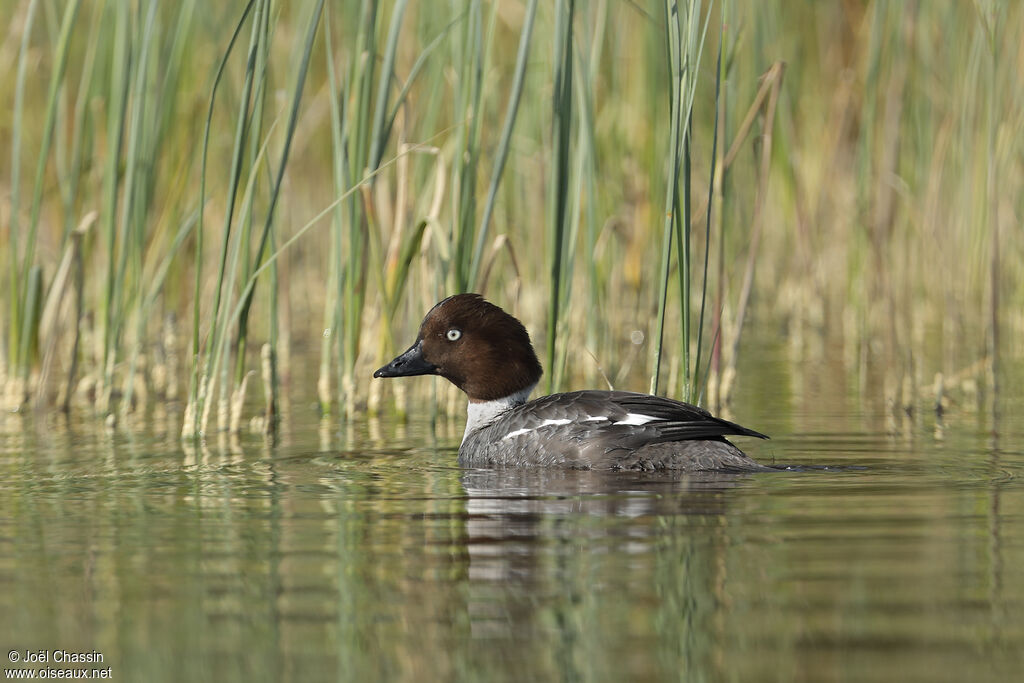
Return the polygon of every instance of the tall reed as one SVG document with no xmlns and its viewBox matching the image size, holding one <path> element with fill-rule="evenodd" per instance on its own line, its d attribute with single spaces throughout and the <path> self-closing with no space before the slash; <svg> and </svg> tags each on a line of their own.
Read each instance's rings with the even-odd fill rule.
<svg viewBox="0 0 1024 683">
<path fill-rule="evenodd" d="M 9 366 L 18 380 L 11 405 L 18 406 L 27 398 L 29 375 L 32 350 L 37 345 L 36 330 L 42 303 L 42 274 L 34 264 L 44 185 L 44 175 L 52 143 L 57 113 L 58 96 L 67 63 L 70 34 L 80 3 L 76 0 L 66 5 L 55 50 L 54 65 L 49 79 L 40 151 L 36 158 L 36 170 L 26 238 L 23 253 L 19 253 L 19 208 L 22 131 L 24 111 L 24 92 L 28 58 L 28 44 L 38 5 L 37 0 L 28 3 L 19 53 L 15 91 L 11 146 L 11 190 L 8 293 L 9 331 L 7 348 Z"/>
<path fill-rule="evenodd" d="M 219 347 L 219 339 L 225 327 L 217 322 L 221 317 L 221 302 L 231 223 L 227 221 L 221 248 L 221 257 L 214 285 L 213 305 L 210 309 L 212 316 L 208 343 L 201 343 L 204 242 L 204 213 L 206 197 L 207 164 L 210 138 L 217 93 L 235 44 L 257 0 L 249 0 L 244 9 L 224 52 L 215 75 L 209 99 L 202 144 L 199 189 L 199 208 L 195 246 L 195 291 L 193 301 L 193 321 L 191 351 L 192 368 L 188 401 L 183 420 L 183 437 L 190 437 L 201 433 L 205 425 L 206 402 L 210 391 L 210 379 L 214 357 L 210 350 Z M 228 188 L 228 216 L 233 211 L 234 197 L 237 190 L 240 147 L 239 136 L 245 128 L 239 120 L 236 124 L 235 145 Z M 251 88 L 251 76 L 247 76 L 246 81 Z"/>
<path fill-rule="evenodd" d="M 559 330 L 563 323 L 562 311 L 564 294 L 572 274 L 570 270 L 572 256 L 568 242 L 570 227 L 570 146 L 573 115 L 573 80 L 574 74 L 573 53 L 575 0 L 559 0 L 556 4 L 551 139 L 553 154 L 551 179 L 548 199 L 550 206 L 548 249 L 550 288 L 547 322 L 548 393 L 558 389 L 560 372 L 556 354 L 556 342 Z"/>
<path fill-rule="evenodd" d="M 692 144 L 693 101 L 697 90 L 697 74 L 711 13 L 707 13 L 701 27 L 701 3 L 697 0 L 690 0 L 681 9 L 678 0 L 665 0 L 665 27 L 670 79 L 669 95 L 670 125 L 664 219 L 662 242 L 657 331 L 650 391 L 658 394 L 673 240 L 676 246 L 680 315 L 680 354 L 682 359 L 684 396 L 691 401 L 695 394 L 690 359 L 691 314 L 691 243 L 690 239 Z M 704 288 L 707 283 L 705 267 Z"/>
</svg>

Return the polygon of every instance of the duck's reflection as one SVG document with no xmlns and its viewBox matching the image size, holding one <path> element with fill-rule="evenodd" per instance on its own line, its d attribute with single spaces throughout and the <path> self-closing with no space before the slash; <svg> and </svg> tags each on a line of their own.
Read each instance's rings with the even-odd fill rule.
<svg viewBox="0 0 1024 683">
<path fill-rule="evenodd" d="M 467 470 L 460 476 L 466 495 L 466 544 L 469 556 L 469 579 L 488 581 L 529 581 L 534 574 L 550 576 L 550 556 L 559 554 L 558 548 L 569 544 L 581 552 L 603 553 L 613 546 L 616 552 L 648 557 L 655 542 L 677 533 L 681 525 L 698 528 L 719 527 L 728 505 L 728 491 L 740 485 L 746 476 L 717 473 L 698 473 L 682 478 L 673 475 L 545 469 L 541 470 L 510 469 L 506 470 Z M 706 532 L 700 534 L 707 541 Z"/>
<path fill-rule="evenodd" d="M 727 514 L 736 489 L 750 476 L 705 472 L 684 477 L 654 473 L 604 473 L 591 471 L 510 469 L 506 470 L 466 470 L 459 475 L 465 492 L 468 615 L 472 638 L 540 638 L 549 644 L 550 654 L 586 678 L 584 648 L 591 635 L 631 631 L 623 640 L 623 656 L 630 657 L 629 638 L 662 642 L 672 668 L 687 660 L 689 666 L 712 655 L 715 626 L 710 617 L 723 600 L 727 571 L 726 553 L 730 547 Z M 626 669 L 651 672 L 660 668 L 651 662 L 637 662 Z M 643 624 L 634 620 L 642 613 L 655 620 Z M 637 605 L 658 605 L 651 611 L 637 611 Z"/>
<path fill-rule="evenodd" d="M 516 518 L 521 516 L 575 513 L 608 516 L 624 516 L 696 514 L 717 514 L 724 511 L 723 492 L 740 485 L 749 475 L 715 472 L 691 473 L 686 476 L 645 472 L 607 472 L 559 469 L 517 469 L 499 470 L 465 470 L 460 477 L 468 499 L 467 510 L 471 518 L 478 515 Z"/>
</svg>

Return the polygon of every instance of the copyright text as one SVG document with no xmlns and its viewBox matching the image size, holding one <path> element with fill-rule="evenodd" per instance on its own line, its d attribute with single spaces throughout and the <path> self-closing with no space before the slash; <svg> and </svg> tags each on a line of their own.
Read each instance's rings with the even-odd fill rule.
<svg viewBox="0 0 1024 683">
<path fill-rule="evenodd" d="M 99 668 L 93 665 L 105 663 L 104 655 L 97 650 L 85 651 L 71 651 L 63 649 L 13 649 L 8 651 L 8 661 L 20 667 L 4 667 L 4 679 L 112 679 L 112 667 Z M 80 666 L 84 664 L 94 666 Z"/>
</svg>

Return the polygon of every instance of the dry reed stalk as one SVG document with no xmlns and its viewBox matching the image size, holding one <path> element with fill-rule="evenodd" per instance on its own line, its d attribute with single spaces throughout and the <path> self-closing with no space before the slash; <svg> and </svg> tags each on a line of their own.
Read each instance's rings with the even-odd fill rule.
<svg viewBox="0 0 1024 683">
<path fill-rule="evenodd" d="M 164 394 L 167 399 L 173 401 L 178 399 L 179 393 L 179 363 L 176 322 L 175 315 L 169 314 L 164 318 L 163 341 L 163 347 L 165 351 L 165 364 L 167 377 Z"/>
<path fill-rule="evenodd" d="M 279 411 L 278 397 L 274 388 L 277 375 L 277 355 L 272 345 L 264 344 L 261 348 L 261 374 L 263 382 L 265 407 L 263 419 L 264 434 L 269 436 L 276 435 Z"/>
<path fill-rule="evenodd" d="M 936 372 L 932 389 L 934 400 L 934 411 L 938 419 L 941 419 L 946 409 L 946 401 L 944 375 L 940 372 Z"/>
<path fill-rule="evenodd" d="M 721 402 L 726 405 L 730 401 L 733 382 L 736 374 L 736 365 L 747 309 L 753 288 L 754 274 L 763 225 L 764 204 L 766 200 L 770 172 L 771 156 L 774 123 L 785 66 L 782 62 L 776 62 L 762 78 L 762 87 L 755 99 L 755 105 L 764 102 L 764 130 L 761 154 L 761 163 L 758 176 L 758 184 L 750 230 L 751 235 L 747 261 L 736 316 L 735 331 L 727 360 L 727 365 L 719 395 Z M 753 117 L 759 109 L 752 107 L 740 130 L 748 129 L 753 124 Z M 735 148 L 743 136 L 737 136 Z"/>
<path fill-rule="evenodd" d="M 233 435 L 237 434 L 241 431 L 241 427 L 245 397 L 248 382 L 253 373 L 251 370 L 243 376 L 242 380 L 234 389 L 231 394 L 230 405 L 226 411 L 227 415 L 226 424 L 222 425 L 219 431 L 223 432 L 227 432 Z M 226 399 L 222 403 L 229 403 Z"/>
</svg>

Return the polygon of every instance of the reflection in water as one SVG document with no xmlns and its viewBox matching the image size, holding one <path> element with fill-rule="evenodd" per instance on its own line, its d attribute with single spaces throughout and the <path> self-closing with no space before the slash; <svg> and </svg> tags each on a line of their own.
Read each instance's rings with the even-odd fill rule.
<svg viewBox="0 0 1024 683">
<path fill-rule="evenodd" d="M 576 540 L 565 536 L 577 532 L 576 527 L 563 524 L 550 525 L 552 520 L 583 515 L 590 517 L 610 516 L 632 518 L 680 515 L 700 516 L 712 521 L 724 512 L 725 500 L 720 492 L 736 485 L 744 475 L 714 474 L 692 474 L 682 479 L 642 473 L 607 473 L 571 470 L 468 470 L 460 476 L 466 492 L 466 531 L 471 563 L 469 576 L 474 579 L 499 581 L 529 579 L 538 569 L 525 560 L 536 560 L 527 552 L 516 552 L 539 541 Z M 619 542 L 618 551 L 642 555 L 650 550 L 650 540 L 659 534 L 658 526 L 638 526 Z M 608 532 L 604 525 L 596 525 L 599 534 Z"/>
<path fill-rule="evenodd" d="M 402 436 L 382 423 L 378 439 L 359 426 L 349 430 L 289 422 L 275 447 L 254 436 L 183 449 L 168 418 L 131 433 L 0 416 L 0 641 L 14 648 L 96 649 L 107 656 L 116 680 L 755 680 L 765 676 L 788 680 L 1009 680 L 1024 664 L 1024 426 L 1007 409 L 1000 424 L 999 449 L 991 448 L 989 428 L 971 429 L 962 416 L 949 418 L 942 442 L 932 440 L 930 426 L 895 438 L 875 431 L 878 415 L 781 413 L 756 423 L 778 437 L 751 455 L 806 468 L 767 474 L 672 477 L 649 473 L 606 474 L 553 470 L 461 470 L 455 466 L 458 431 L 435 438 L 426 424 L 413 422 Z"/>
<path fill-rule="evenodd" d="M 530 632 L 550 644 L 562 675 L 587 681 L 601 672 L 593 666 L 592 633 L 612 621 L 619 635 L 601 647 L 618 652 L 625 662 L 636 659 L 626 670 L 650 674 L 665 666 L 661 673 L 708 671 L 724 656 L 713 618 L 715 605 L 722 600 L 727 571 L 724 564 L 726 492 L 749 475 L 693 474 L 681 479 L 659 474 L 545 470 L 469 470 L 460 476 L 468 497 L 466 530 L 471 600 L 468 607 L 474 639 L 514 639 Z M 523 600 L 502 604 L 490 599 L 494 586 L 515 587 Z M 640 603 L 611 606 L 593 596 L 611 591 Z M 643 589 L 658 586 L 658 592 L 646 595 Z M 547 600 L 551 603 L 546 609 L 536 609 Z"/>
</svg>

